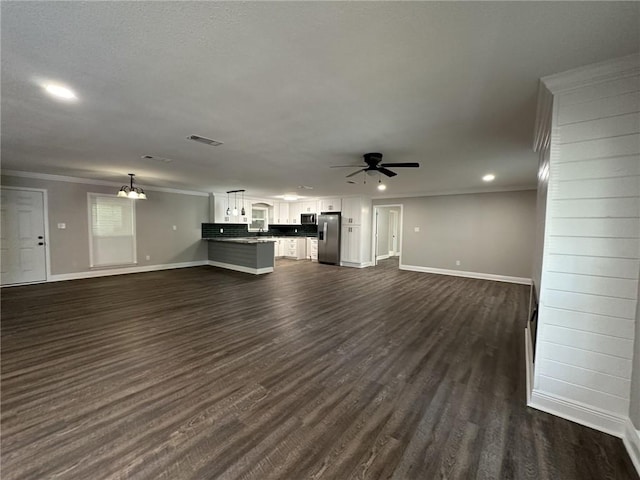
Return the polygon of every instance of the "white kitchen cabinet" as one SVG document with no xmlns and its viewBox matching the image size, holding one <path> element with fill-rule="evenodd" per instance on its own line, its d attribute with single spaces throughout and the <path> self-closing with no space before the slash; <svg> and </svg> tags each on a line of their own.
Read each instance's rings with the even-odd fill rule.
<svg viewBox="0 0 640 480">
<path fill-rule="evenodd" d="M 300 202 L 301 208 L 301 213 L 317 213 L 318 211 L 318 202 L 316 201 L 302 201 L 304 202 Z"/>
<path fill-rule="evenodd" d="M 302 210 L 302 202 L 293 202 L 289 204 L 289 223 L 297 225 L 300 225 L 301 221 L 300 217 Z"/>
<path fill-rule="evenodd" d="M 306 258 L 316 262 L 318 261 L 318 238 L 308 237 L 306 241 Z"/>
<path fill-rule="evenodd" d="M 341 265 L 360 268 L 372 265 L 371 256 L 372 231 L 371 227 L 372 223 L 371 214 L 371 200 L 364 197 L 342 198 L 342 208 L 341 221 L 342 225 L 341 254 Z"/>
<path fill-rule="evenodd" d="M 283 245 L 284 251 L 283 256 L 287 258 L 298 260 L 304 259 L 306 256 L 306 238 L 302 237 L 287 237 L 283 239 Z"/>
<path fill-rule="evenodd" d="M 216 194 L 214 197 L 214 223 L 231 223 L 231 216 L 226 216 L 226 207 L 227 209 L 226 201 L 226 197 L 222 198 L 222 196 Z"/>
<path fill-rule="evenodd" d="M 342 200 L 339 198 L 328 198 L 319 200 L 319 213 L 326 212 L 342 212 Z"/>
<path fill-rule="evenodd" d="M 233 209 L 235 205 L 234 200 L 230 199 L 228 204 L 226 195 L 222 195 L 214 194 L 214 223 L 243 223 L 247 224 L 250 223 L 250 211 L 246 211 L 246 216 L 240 216 L 241 204 L 238 202 L 238 214 L 233 216 Z M 229 216 L 226 212 L 227 208 L 232 209 Z"/>
<path fill-rule="evenodd" d="M 277 225 L 282 225 L 290 223 L 289 218 L 289 203 L 285 202 L 278 202 L 274 204 L 273 212 L 274 211 L 273 219 L 273 223 Z"/>
<path fill-rule="evenodd" d="M 353 226 L 345 225 L 342 227 L 341 242 L 341 262 L 345 262 L 353 264 L 360 264 L 363 262 L 362 257 L 362 251 L 361 226 Z"/>
<path fill-rule="evenodd" d="M 275 238 L 274 245 L 274 257 L 277 258 L 283 257 L 284 248 L 283 243 L 284 238 Z"/>
<path fill-rule="evenodd" d="M 365 203 L 362 197 L 353 197 L 349 198 L 342 198 L 342 224 L 345 225 L 347 224 L 352 225 L 362 225 L 362 215 Z"/>
</svg>

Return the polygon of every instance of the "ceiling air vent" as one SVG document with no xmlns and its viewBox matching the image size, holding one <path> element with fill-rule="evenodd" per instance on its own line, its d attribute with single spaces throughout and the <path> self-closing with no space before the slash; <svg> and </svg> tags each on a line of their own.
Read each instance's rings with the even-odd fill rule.
<svg viewBox="0 0 640 480">
<path fill-rule="evenodd" d="M 218 146 L 223 144 L 223 142 L 221 142 L 204 137 L 196 135 L 189 135 L 188 139 L 192 140 L 212 146 Z"/>
<path fill-rule="evenodd" d="M 144 159 L 148 159 L 157 161 L 161 162 L 166 163 L 172 162 L 173 160 L 168 158 L 157 156 L 148 155 L 144 155 L 140 158 Z"/>
</svg>

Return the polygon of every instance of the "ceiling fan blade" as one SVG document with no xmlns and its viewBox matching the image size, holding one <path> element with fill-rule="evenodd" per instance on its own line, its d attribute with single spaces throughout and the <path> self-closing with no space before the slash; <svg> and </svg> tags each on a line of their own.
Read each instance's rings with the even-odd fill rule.
<svg viewBox="0 0 640 480">
<path fill-rule="evenodd" d="M 346 178 L 349 178 L 354 176 L 366 170 L 366 169 L 362 168 L 364 169 L 357 170 L 357 171 L 352 173 L 352 174 L 347 175 Z"/>
<path fill-rule="evenodd" d="M 419 163 L 411 162 L 407 163 L 384 163 L 379 165 L 382 167 L 394 167 L 398 168 L 405 167 L 417 168 L 421 165 Z"/>
<path fill-rule="evenodd" d="M 393 177 L 397 175 L 398 174 L 394 172 L 383 167 L 379 167 L 378 170 L 379 172 L 384 174 L 389 177 Z"/>
<path fill-rule="evenodd" d="M 364 168 L 368 166 L 366 165 L 336 165 L 328 167 L 331 168 L 360 168 L 358 167 Z"/>
</svg>

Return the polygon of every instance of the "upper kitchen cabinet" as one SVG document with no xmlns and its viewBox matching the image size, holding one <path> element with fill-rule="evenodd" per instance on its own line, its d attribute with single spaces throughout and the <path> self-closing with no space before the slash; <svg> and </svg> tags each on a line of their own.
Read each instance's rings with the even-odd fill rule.
<svg viewBox="0 0 640 480">
<path fill-rule="evenodd" d="M 301 207 L 300 213 L 318 213 L 318 202 L 316 201 L 301 201 L 303 202 L 299 202 L 299 203 Z"/>
<path fill-rule="evenodd" d="M 366 201 L 363 197 L 342 198 L 342 225 L 361 225 L 363 221 L 363 213 L 371 212 L 370 201 Z"/>
<path fill-rule="evenodd" d="M 275 202 L 273 209 L 273 219 L 272 223 L 277 225 L 290 224 L 290 217 L 289 202 Z"/>
<path fill-rule="evenodd" d="M 302 202 L 293 202 L 289 204 L 289 218 L 290 222 L 289 223 L 298 225 L 301 224 L 301 217 L 300 217 L 302 210 Z"/>
<path fill-rule="evenodd" d="M 224 194 L 212 194 L 213 202 L 213 210 L 214 212 L 213 223 L 243 223 L 247 224 L 250 223 L 250 212 L 246 210 L 244 216 L 241 215 L 242 203 L 237 203 L 237 214 L 233 216 L 233 211 L 236 205 L 232 199 L 227 200 L 227 196 Z M 227 209 L 231 210 L 227 216 Z"/>
<path fill-rule="evenodd" d="M 327 198 L 319 200 L 319 213 L 326 212 L 342 212 L 342 200 L 339 198 Z"/>
</svg>

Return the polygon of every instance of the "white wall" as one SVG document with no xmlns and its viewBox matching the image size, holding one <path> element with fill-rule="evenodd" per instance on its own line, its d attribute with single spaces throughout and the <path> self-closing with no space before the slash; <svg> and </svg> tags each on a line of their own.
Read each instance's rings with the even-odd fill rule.
<svg viewBox="0 0 640 480">
<path fill-rule="evenodd" d="M 640 69 L 635 57 L 628 61 L 611 63 L 610 68 L 619 73 L 606 76 L 607 65 L 594 66 L 592 75 L 588 69 L 543 79 L 553 93 L 550 163 L 542 269 L 538 336 L 532 404 L 612 433 L 620 433 L 620 427 L 629 415 L 640 262 Z"/>
<path fill-rule="evenodd" d="M 420 271 L 431 271 L 437 273 L 458 272 L 462 275 L 476 274 L 516 279 L 529 282 L 531 277 L 531 261 L 534 244 L 536 192 L 532 190 L 523 191 L 481 193 L 477 194 L 447 195 L 374 200 L 374 204 L 380 205 L 403 204 L 401 240 L 401 268 Z M 460 265 L 455 264 L 459 259 Z"/>
</svg>

